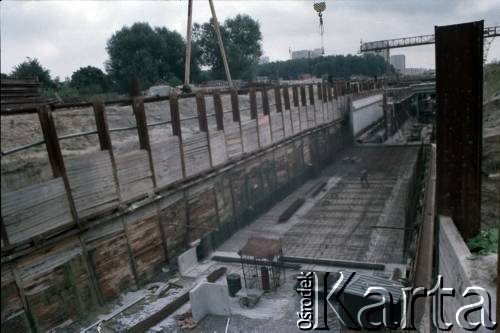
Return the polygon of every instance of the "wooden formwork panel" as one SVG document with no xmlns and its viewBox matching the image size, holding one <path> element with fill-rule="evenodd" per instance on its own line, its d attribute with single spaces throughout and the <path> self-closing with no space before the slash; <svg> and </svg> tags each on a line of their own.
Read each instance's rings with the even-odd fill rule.
<svg viewBox="0 0 500 333">
<path fill-rule="evenodd" d="M 160 229 L 156 206 L 150 205 L 139 209 L 124 217 L 127 235 L 136 271 L 137 277 L 140 283 L 148 282 L 159 270 L 166 262 L 165 253 L 163 245 L 162 232 Z"/>
<path fill-rule="evenodd" d="M 289 137 L 289 136 L 293 135 L 293 127 L 291 115 L 290 110 L 283 110 L 282 114 L 283 118 L 283 122 L 284 128 L 285 137 Z"/>
<path fill-rule="evenodd" d="M 239 214 L 244 210 L 247 205 L 246 177 L 245 169 L 244 165 L 240 165 L 240 166 L 233 168 L 230 175 L 234 201 L 234 209 L 235 215 Z"/>
<path fill-rule="evenodd" d="M 186 176 L 194 175 L 201 172 L 206 169 L 210 168 L 210 161 L 209 148 L 207 136 L 207 133 L 203 132 L 199 132 L 188 136 L 185 138 L 183 138 L 183 147 L 186 170 Z"/>
<path fill-rule="evenodd" d="M 190 232 L 190 240 L 192 241 L 200 238 L 207 233 L 213 230 L 217 227 L 217 216 L 215 192 L 213 183 L 209 182 L 189 189 L 187 194 L 188 198 L 188 212 Z"/>
<path fill-rule="evenodd" d="M 307 105 L 307 113 L 306 111 L 307 126 L 308 128 L 315 127 L 316 125 L 316 106 L 314 105 Z"/>
<path fill-rule="evenodd" d="M 187 243 L 189 231 L 187 220 L 186 203 L 182 194 L 178 194 L 162 199 L 158 204 L 160 221 L 166 241 L 168 258 L 170 264 L 174 263 L 177 256 L 187 247 Z"/>
<path fill-rule="evenodd" d="M 69 319 L 75 320 L 87 314 L 97 303 L 94 290 L 87 269 L 87 265 L 80 244 L 76 238 L 72 238 L 40 253 L 36 253 L 24 258 L 18 262 L 17 267 L 24 292 L 33 320 L 38 330 L 43 331 L 58 325 Z"/>
<path fill-rule="evenodd" d="M 60 176 L 45 182 L 20 189 L 15 191 L 2 193 L 1 208 L 2 218 L 10 243 L 16 243 L 24 241 L 36 236 L 55 230 L 63 226 L 74 224 L 63 180 Z"/>
<path fill-rule="evenodd" d="M 262 190 L 262 175 L 261 162 L 260 158 L 256 158 L 246 162 L 244 166 L 245 170 L 245 174 L 246 180 L 245 179 L 246 187 L 246 191 L 247 201 L 246 203 L 248 207 L 255 207 L 255 204 L 261 200 L 267 195 Z"/>
<path fill-rule="evenodd" d="M 301 132 L 300 113 L 299 108 L 293 107 L 292 106 L 291 112 L 292 126 L 293 130 L 293 134 L 296 134 Z"/>
<path fill-rule="evenodd" d="M 210 143 L 212 159 L 213 166 L 217 166 L 226 162 L 228 158 L 227 153 L 224 132 L 222 131 L 210 132 Z"/>
<path fill-rule="evenodd" d="M 273 154 L 273 152 L 269 152 L 260 158 L 261 164 L 262 190 L 261 188 L 262 193 L 272 193 L 276 187 L 275 164 Z"/>
<path fill-rule="evenodd" d="M 78 217 L 83 218 L 101 213 L 118 206 L 118 195 L 110 155 L 108 151 L 98 151 L 88 154 L 68 159 L 66 163 L 67 174 Z"/>
<path fill-rule="evenodd" d="M 280 147 L 276 149 L 274 154 L 275 168 L 277 184 L 279 186 L 285 185 L 288 180 L 288 164 L 287 160 L 286 147 Z"/>
<path fill-rule="evenodd" d="M 301 141 L 298 140 L 291 143 L 286 147 L 287 151 L 287 159 L 288 165 L 289 177 L 292 178 L 300 174 L 303 168 L 303 158 Z"/>
<path fill-rule="evenodd" d="M 305 130 L 305 129 L 309 128 L 309 106 L 303 106 L 301 105 L 299 110 L 300 114 L 300 120 L 301 130 Z"/>
<path fill-rule="evenodd" d="M 153 183 L 147 150 L 136 150 L 129 153 L 117 155 L 115 158 L 117 167 L 117 173 L 121 197 L 123 201 L 127 202 L 146 195 L 153 191 Z"/>
<path fill-rule="evenodd" d="M 218 214 L 219 220 L 221 224 L 225 223 L 229 221 L 234 217 L 233 208 L 232 189 L 232 185 L 230 177 L 220 176 L 215 179 L 214 183 L 215 187 L 217 204 Z"/>
<path fill-rule="evenodd" d="M 312 165 L 312 161 L 311 148 L 312 141 L 310 136 L 305 136 L 307 137 L 302 138 L 302 146 L 303 160 L 305 165 L 308 166 Z"/>
<path fill-rule="evenodd" d="M 119 218 L 106 225 L 100 226 L 90 230 L 82 236 L 86 244 L 92 268 L 95 273 L 100 292 L 104 300 L 111 300 L 117 297 L 124 291 L 136 285 L 136 283 L 133 271 L 127 238 L 123 225 L 122 219 Z"/>
<path fill-rule="evenodd" d="M 224 113 L 223 121 L 224 123 L 224 133 L 227 153 L 229 158 L 237 158 L 241 156 L 242 152 L 242 143 L 241 139 L 240 126 L 239 122 L 233 121 L 232 114 L 230 113 Z"/>
<path fill-rule="evenodd" d="M 256 120 L 250 120 L 242 122 L 241 127 L 242 129 L 243 147 L 245 153 L 251 152 L 256 150 L 259 148 L 257 123 Z"/>
<path fill-rule="evenodd" d="M 272 132 L 271 136 L 273 142 L 276 142 L 284 138 L 284 130 L 283 117 L 281 113 L 273 113 L 269 115 L 270 119 L 271 128 Z"/>
<path fill-rule="evenodd" d="M 158 187 L 165 186 L 178 180 L 182 179 L 182 168 L 179 141 L 178 137 L 174 136 L 173 137 L 169 137 L 165 140 L 158 141 L 151 144 L 151 153 Z"/>
<path fill-rule="evenodd" d="M 258 119 L 259 123 L 259 135 L 260 143 L 261 147 L 265 147 L 271 144 L 272 143 L 271 138 L 270 120 L 268 115 L 259 115 Z"/>
<path fill-rule="evenodd" d="M 9 320 L 9 318 L 14 317 L 18 312 L 23 311 L 23 304 L 15 280 L 13 272 L 11 267 L 7 265 L 2 266 L 1 275 L 1 307 L 2 329 L 3 329 L 3 323 Z"/>
</svg>

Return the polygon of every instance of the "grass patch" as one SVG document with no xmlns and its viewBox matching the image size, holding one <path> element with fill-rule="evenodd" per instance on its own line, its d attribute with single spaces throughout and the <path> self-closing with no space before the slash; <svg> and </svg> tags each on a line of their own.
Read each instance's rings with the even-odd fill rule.
<svg viewBox="0 0 500 333">
<path fill-rule="evenodd" d="M 493 229 L 485 230 L 481 231 L 478 235 L 468 240 L 467 244 L 470 250 L 474 254 L 481 255 L 485 255 L 489 253 L 493 253 L 497 252 L 498 246 L 498 228 L 491 228 Z"/>
</svg>

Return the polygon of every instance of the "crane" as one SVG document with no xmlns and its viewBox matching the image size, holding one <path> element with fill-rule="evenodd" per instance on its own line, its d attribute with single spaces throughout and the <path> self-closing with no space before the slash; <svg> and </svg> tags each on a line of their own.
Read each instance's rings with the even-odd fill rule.
<svg viewBox="0 0 500 333">
<path fill-rule="evenodd" d="M 319 28 L 321 40 L 321 50 L 323 56 L 325 54 L 324 49 L 324 33 L 323 18 L 322 14 L 326 9 L 326 3 L 323 1 L 319 2 L 315 2 L 313 5 L 314 10 L 318 13 L 319 19 Z"/>
</svg>

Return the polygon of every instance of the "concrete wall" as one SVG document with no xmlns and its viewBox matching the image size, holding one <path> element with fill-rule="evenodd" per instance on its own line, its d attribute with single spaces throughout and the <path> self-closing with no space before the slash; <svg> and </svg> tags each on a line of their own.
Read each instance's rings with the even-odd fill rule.
<svg viewBox="0 0 500 333">
<path fill-rule="evenodd" d="M 363 131 L 383 118 L 382 94 L 378 95 L 375 95 L 356 100 L 352 102 L 352 113 L 353 131 L 354 135 L 357 135 L 363 132 Z"/>
<path fill-rule="evenodd" d="M 455 292 L 455 297 L 444 297 L 443 311 L 446 322 L 453 323 L 453 332 L 468 332 L 456 323 L 455 316 L 459 308 L 465 305 L 475 303 L 480 299 L 476 296 L 463 298 L 462 295 L 466 288 L 472 286 L 478 286 L 486 289 L 492 297 L 492 307 L 491 312 L 494 320 L 496 309 L 496 290 L 495 286 L 496 274 L 496 259 L 497 255 L 491 255 L 487 257 L 480 257 L 473 260 L 470 252 L 454 223 L 449 217 L 439 216 L 439 274 L 443 276 L 444 287 L 449 288 L 454 288 Z M 476 321 L 480 321 L 477 310 L 472 316 L 471 320 Z M 492 331 L 480 326 L 478 332 L 492 332 Z M 488 318 L 488 311 L 484 314 Z M 487 303 L 483 306 L 487 309 Z"/>
</svg>

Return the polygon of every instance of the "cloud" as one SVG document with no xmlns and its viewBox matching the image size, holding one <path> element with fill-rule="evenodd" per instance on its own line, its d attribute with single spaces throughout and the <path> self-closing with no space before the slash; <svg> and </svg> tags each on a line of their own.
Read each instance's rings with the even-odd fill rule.
<svg viewBox="0 0 500 333">
<path fill-rule="evenodd" d="M 185 35 L 187 8 L 187 1 L 78 1 L 64 2 L 60 1 L 18 2 L 5 1 L 0 4 L 1 34 L 1 72 L 10 72 L 12 67 L 24 60 L 27 56 L 38 58 L 42 64 L 51 70 L 52 75 L 64 78 L 80 67 L 90 65 L 103 68 L 107 58 L 106 43 L 113 33 L 122 27 L 140 21 L 149 23 L 153 26 L 164 26 Z M 353 54 L 358 51 L 360 40 L 369 41 L 433 33 L 434 26 L 484 19 L 487 25 L 499 25 L 500 2 L 493 0 L 474 1 L 408 0 L 404 1 L 388 0 L 355 0 L 327 1 L 327 9 L 324 14 L 325 34 L 325 51 L 329 54 Z M 214 0 L 220 22 L 239 13 L 247 14 L 258 20 L 261 26 L 264 53 L 273 60 L 289 59 L 289 48 L 294 50 L 320 47 L 317 13 L 312 10 L 313 1 L 286 1 Z M 406 54 L 408 67 L 434 67 L 433 46 L 392 50 L 392 54 Z M 194 22 L 206 22 L 211 16 L 208 1 L 194 1 L 193 18 Z M 490 50 L 490 58 L 499 57 L 500 46 L 496 40 Z"/>
</svg>

